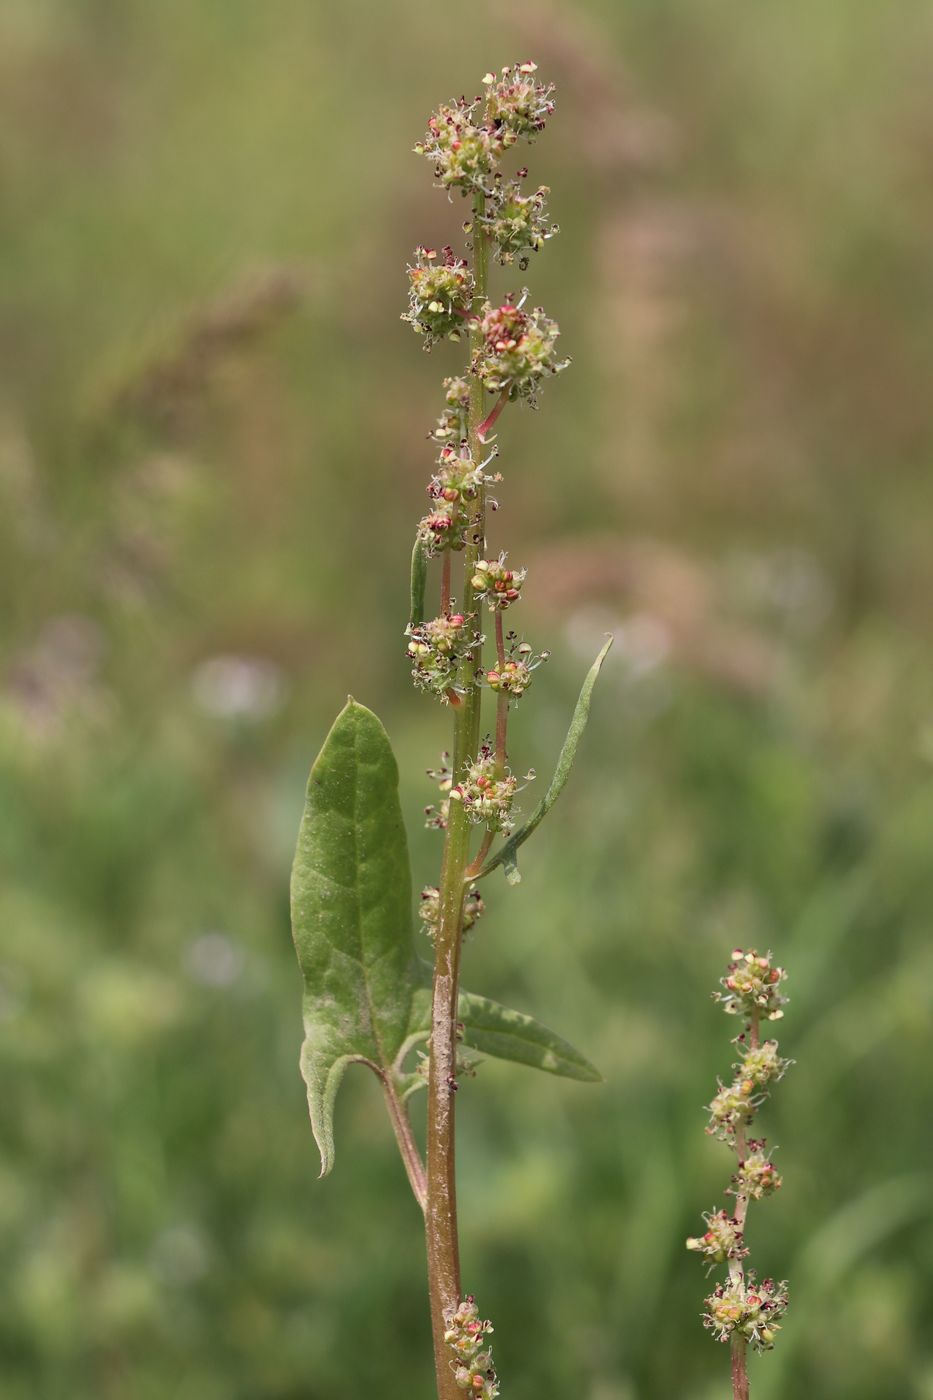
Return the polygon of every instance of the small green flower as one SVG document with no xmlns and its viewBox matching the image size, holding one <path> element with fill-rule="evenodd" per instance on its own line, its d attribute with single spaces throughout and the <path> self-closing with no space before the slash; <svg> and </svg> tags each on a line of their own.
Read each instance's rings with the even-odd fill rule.
<svg viewBox="0 0 933 1400">
<path fill-rule="evenodd" d="M 491 127 L 477 123 L 478 98 L 471 101 L 461 98 L 450 104 L 443 104 L 429 120 L 426 136 L 413 147 L 416 154 L 423 155 L 433 164 L 436 178 L 443 188 L 459 188 L 463 194 L 482 187 L 485 179 L 491 174 L 496 159 L 505 146 Z"/>
<path fill-rule="evenodd" d="M 467 438 L 470 391 L 469 381 L 459 377 L 448 377 L 443 380 L 446 406 L 430 436 L 438 443 L 461 442 Z"/>
<path fill-rule="evenodd" d="M 780 1056 L 777 1040 L 766 1040 L 756 1047 L 749 1047 L 743 1050 L 741 1060 L 735 1067 L 740 1081 L 750 1081 L 754 1087 L 760 1088 L 781 1079 L 789 1066 L 790 1062 Z M 741 1042 L 745 1037 L 739 1037 Z"/>
<path fill-rule="evenodd" d="M 458 1387 L 483 1400 L 495 1400 L 500 1394 L 491 1351 L 485 1340 L 494 1330 L 489 1320 L 480 1320 L 474 1298 L 470 1295 L 458 1305 L 458 1309 L 445 1312 L 444 1341 L 453 1354 L 456 1362 L 454 1374 Z"/>
<path fill-rule="evenodd" d="M 743 1336 L 759 1351 L 767 1351 L 773 1348 L 775 1338 L 788 1305 L 787 1282 L 776 1283 L 768 1278 L 757 1286 L 753 1273 L 749 1272 L 745 1280 L 732 1280 L 719 1286 L 707 1297 L 703 1323 L 721 1341 L 728 1341 L 735 1332 Z"/>
<path fill-rule="evenodd" d="M 537 70 L 537 65 L 529 60 L 503 67 L 498 78 L 490 73 L 485 76 L 484 83 L 487 89 L 486 112 L 488 122 L 498 135 L 504 148 L 520 138 L 531 140 L 545 127 L 547 120 L 556 108 L 553 98 L 554 86 L 536 83 L 533 76 Z"/>
<path fill-rule="evenodd" d="M 493 831 L 509 832 L 514 826 L 511 811 L 518 780 L 508 769 L 499 774 L 493 749 L 488 741 L 481 746 L 476 759 L 469 764 L 462 780 L 451 788 L 450 800 L 462 802 L 468 820 L 474 824 L 484 824 Z"/>
<path fill-rule="evenodd" d="M 521 179 L 528 171 L 522 171 L 515 179 L 506 181 L 498 174 L 493 185 L 489 211 L 484 221 L 484 227 L 495 245 L 498 261 L 505 266 L 513 264 L 517 258 L 522 270 L 527 267 L 530 254 L 539 251 L 547 240 L 558 232 L 558 226 L 546 219 L 545 208 L 549 187 L 541 186 L 529 196 L 522 194 Z"/>
<path fill-rule="evenodd" d="M 526 574 L 525 570 L 513 571 L 505 567 L 505 554 L 497 560 L 481 560 L 477 561 L 471 583 L 477 597 L 485 599 L 492 611 L 500 611 L 510 606 L 519 599 L 521 590 Z"/>
<path fill-rule="evenodd" d="M 508 301 L 495 309 L 488 303 L 483 307 L 481 324 L 482 346 L 474 358 L 470 369 L 492 393 L 506 395 L 510 402 L 525 398 L 533 407 L 537 390 L 545 376 L 558 374 L 570 364 L 569 360 L 557 358 L 556 343 L 559 333 L 557 323 L 545 316 L 541 307 L 525 312 L 518 304 Z"/>
<path fill-rule="evenodd" d="M 549 658 L 549 652 L 545 651 L 536 656 L 532 652 L 531 646 L 525 642 L 518 644 L 515 640 L 515 634 L 509 635 L 510 646 L 504 663 L 497 662 L 486 672 L 485 681 L 489 688 L 496 693 L 505 693 L 513 699 L 519 699 L 530 686 L 533 672 Z"/>
<path fill-rule="evenodd" d="M 442 250 L 442 260 L 438 262 L 436 250 L 420 247 L 416 251 L 416 263 L 408 268 L 409 283 L 409 310 L 402 316 L 424 340 L 424 348 L 428 350 L 441 339 L 459 340 L 469 316 L 473 295 L 473 276 L 464 260 L 456 258 L 449 245 Z"/>
<path fill-rule="evenodd" d="M 736 1219 L 722 1209 L 714 1213 L 704 1214 L 703 1218 L 708 1227 L 703 1236 L 688 1238 L 686 1242 L 687 1249 L 700 1254 L 707 1260 L 710 1268 L 732 1259 L 744 1258 L 748 1252 L 744 1245 L 743 1233 Z"/>
<path fill-rule="evenodd" d="M 431 691 L 446 703 L 450 701 L 450 691 L 458 691 L 457 674 L 461 662 L 471 651 L 478 639 L 469 619 L 459 612 L 436 618 L 409 629 L 408 655 L 412 662 L 412 677 L 417 687 Z"/>
<path fill-rule="evenodd" d="M 422 890 L 418 914 L 425 925 L 425 930 L 432 941 L 435 937 L 440 917 L 440 890 L 434 886 L 427 886 Z M 485 911 L 484 903 L 478 889 L 472 887 L 467 893 L 464 900 L 461 931 L 465 934 L 472 929 Z"/>
<path fill-rule="evenodd" d="M 738 1081 L 726 1086 L 720 1085 L 719 1090 L 709 1105 L 710 1122 L 706 1132 L 725 1141 L 731 1141 L 738 1126 L 751 1122 L 756 1108 L 761 1099 L 753 1096 L 754 1087 L 750 1081 Z"/>
<path fill-rule="evenodd" d="M 759 955 L 756 950 L 735 949 L 726 975 L 722 980 L 723 992 L 714 992 L 714 998 L 721 1003 L 728 1014 L 740 1015 L 746 1018 L 761 1017 L 771 1020 L 780 1019 L 783 1015 L 782 1007 L 787 1000 L 778 989 L 787 976 L 783 969 L 772 964 L 770 952 L 767 956 Z"/>
<path fill-rule="evenodd" d="M 782 1178 L 770 1160 L 770 1156 L 765 1152 L 765 1140 L 749 1139 L 745 1159 L 739 1163 L 738 1168 L 732 1179 L 733 1185 L 733 1194 L 746 1196 L 751 1199 L 761 1199 L 776 1192 L 782 1186 Z"/>
</svg>

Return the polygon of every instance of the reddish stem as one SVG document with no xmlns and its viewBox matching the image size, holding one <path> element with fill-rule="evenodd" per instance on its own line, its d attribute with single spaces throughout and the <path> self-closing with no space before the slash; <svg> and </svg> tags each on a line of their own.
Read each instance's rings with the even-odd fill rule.
<svg viewBox="0 0 933 1400">
<path fill-rule="evenodd" d="M 480 442 L 484 442 L 487 435 L 497 420 L 508 401 L 509 391 L 507 387 L 502 392 L 493 409 L 476 430 L 476 434 Z"/>
<path fill-rule="evenodd" d="M 747 1358 L 747 1344 L 743 1338 L 733 1336 L 731 1347 L 731 1367 L 733 1400 L 749 1400 L 749 1385 L 746 1362 Z"/>
<path fill-rule="evenodd" d="M 447 616 L 450 611 L 451 571 L 451 553 L 449 549 L 444 551 L 442 565 L 440 611 L 442 616 Z"/>
</svg>

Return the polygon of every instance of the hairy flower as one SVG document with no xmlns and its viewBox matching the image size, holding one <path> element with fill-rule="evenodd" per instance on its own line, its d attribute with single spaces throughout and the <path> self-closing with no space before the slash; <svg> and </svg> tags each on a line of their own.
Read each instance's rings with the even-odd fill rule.
<svg viewBox="0 0 933 1400">
<path fill-rule="evenodd" d="M 415 251 L 416 263 L 409 266 L 409 310 L 400 318 L 409 323 L 418 334 L 424 337 L 424 348 L 429 349 L 441 339 L 459 339 L 469 315 L 473 296 L 473 277 L 465 261 L 457 258 L 449 246 L 443 249 L 440 262 L 436 250 L 420 247 Z"/>
<path fill-rule="evenodd" d="M 419 915 L 425 926 L 425 930 L 433 942 L 440 917 L 440 890 L 434 886 L 426 886 L 421 892 Z M 464 901 L 461 927 L 464 934 L 471 930 L 485 911 L 484 903 L 478 889 L 472 888 L 467 891 Z"/>
<path fill-rule="evenodd" d="M 770 1083 L 781 1079 L 789 1066 L 790 1062 L 780 1056 L 777 1040 L 768 1040 L 755 1047 L 749 1046 L 744 1049 L 739 1063 L 735 1066 L 739 1082 L 750 1082 L 753 1087 L 762 1088 Z M 741 1042 L 745 1037 L 739 1037 Z"/>
<path fill-rule="evenodd" d="M 734 1259 L 746 1257 L 748 1250 L 744 1247 L 743 1232 L 737 1220 L 724 1210 L 703 1215 L 708 1228 L 702 1236 L 687 1238 L 686 1249 L 699 1253 L 707 1260 L 710 1267 Z"/>
<path fill-rule="evenodd" d="M 747 1080 L 738 1081 L 726 1086 L 720 1085 L 719 1090 L 709 1105 L 710 1122 L 707 1128 L 707 1132 L 726 1141 L 731 1141 L 737 1128 L 750 1122 L 760 1099 L 753 1097 L 754 1086 Z"/>
<path fill-rule="evenodd" d="M 782 1178 L 773 1165 L 765 1149 L 765 1140 L 750 1139 L 748 1143 L 745 1157 L 739 1164 L 737 1170 L 732 1179 L 733 1187 L 732 1194 L 744 1196 L 751 1199 L 761 1199 L 779 1190 L 782 1184 Z"/>
<path fill-rule="evenodd" d="M 488 741 L 481 746 L 476 759 L 468 765 L 464 777 L 450 789 L 450 800 L 461 801 L 468 819 L 473 824 L 485 824 L 490 830 L 507 832 L 512 829 L 511 809 L 517 788 L 517 778 L 507 769 L 497 773 L 497 763 L 493 749 Z"/>
<path fill-rule="evenodd" d="M 504 66 L 498 78 L 490 73 L 483 78 L 487 88 L 486 113 L 488 122 L 496 132 L 504 146 L 509 145 L 520 138 L 531 140 L 543 129 L 548 118 L 554 112 L 553 86 L 536 83 L 534 77 L 537 67 L 535 63 L 528 61 Z"/>
<path fill-rule="evenodd" d="M 444 1341 L 455 1357 L 454 1374 L 458 1387 L 482 1400 L 493 1400 L 500 1394 L 490 1348 L 486 1339 L 494 1330 L 490 1321 L 480 1319 L 473 1295 L 469 1295 L 455 1309 L 444 1313 L 445 1326 Z"/>
<path fill-rule="evenodd" d="M 550 653 L 545 651 L 537 655 L 533 655 L 531 645 L 523 642 L 519 644 L 514 640 L 515 634 L 509 634 L 510 646 L 504 662 L 496 664 L 486 672 L 485 681 L 489 688 L 497 693 L 504 693 L 517 700 L 525 693 L 531 683 L 533 671 L 547 660 Z"/>
<path fill-rule="evenodd" d="M 468 380 L 458 377 L 447 377 L 443 382 L 445 393 L 445 408 L 429 436 L 439 443 L 447 443 L 453 441 L 462 442 L 467 438 L 470 389 Z"/>
<path fill-rule="evenodd" d="M 464 194 L 476 188 L 482 188 L 484 180 L 492 172 L 495 161 L 504 149 L 504 143 L 493 127 L 477 122 L 478 98 L 471 101 L 461 98 L 451 104 L 442 104 L 429 120 L 426 136 L 413 147 L 415 153 L 426 157 L 433 165 L 436 178 L 443 188 L 459 188 Z"/>
<path fill-rule="evenodd" d="M 457 690 L 457 672 L 461 662 L 471 651 L 477 640 L 470 618 L 458 613 L 438 617 L 410 628 L 407 651 L 412 663 L 412 677 L 417 687 L 431 691 L 447 703 L 450 698 L 448 692 Z"/>
<path fill-rule="evenodd" d="M 525 570 L 513 571 L 505 567 L 505 554 L 497 560 L 480 560 L 476 563 L 471 583 L 477 597 L 486 599 L 491 610 L 500 611 L 506 608 L 519 599 L 521 590 L 526 574 Z"/>
<path fill-rule="evenodd" d="M 735 949 L 726 975 L 722 980 L 723 992 L 714 992 L 714 998 L 721 1003 L 728 1014 L 740 1015 L 746 1018 L 761 1017 L 775 1021 L 783 1016 L 782 1006 L 788 1001 L 780 992 L 780 986 L 787 976 L 783 969 L 772 964 L 770 952 L 767 956 L 759 955 L 756 950 Z"/>
<path fill-rule="evenodd" d="M 787 1283 L 766 1279 L 758 1286 L 750 1271 L 745 1280 L 732 1280 L 719 1286 L 707 1297 L 703 1323 L 721 1341 L 728 1341 L 735 1332 L 743 1336 L 759 1351 L 771 1350 L 788 1304 Z"/>
<path fill-rule="evenodd" d="M 524 398 L 534 405 L 536 391 L 545 376 L 557 374 L 568 366 L 570 360 L 557 358 L 556 343 L 559 333 L 558 324 L 546 316 L 540 307 L 527 312 L 511 301 L 507 301 L 495 309 L 488 303 L 484 306 L 480 326 L 482 346 L 473 359 L 471 370 L 492 393 L 506 394 L 510 402 Z"/>
<path fill-rule="evenodd" d="M 493 185 L 489 210 L 484 220 L 484 227 L 495 245 L 498 261 L 503 265 L 512 265 L 516 259 L 523 270 L 527 267 L 530 254 L 539 251 L 547 240 L 558 232 L 558 226 L 550 222 L 544 213 L 549 188 L 543 185 L 531 194 L 523 195 L 520 177 L 507 181 L 497 174 Z"/>
</svg>

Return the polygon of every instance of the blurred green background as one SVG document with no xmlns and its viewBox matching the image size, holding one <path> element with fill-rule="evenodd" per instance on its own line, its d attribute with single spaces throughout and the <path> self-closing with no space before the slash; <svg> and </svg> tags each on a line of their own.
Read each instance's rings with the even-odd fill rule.
<svg viewBox="0 0 933 1400">
<path fill-rule="evenodd" d="M 730 1060 L 730 1027 L 708 998 L 733 943 L 768 945 L 791 972 L 782 1046 L 797 1061 L 762 1120 L 787 1184 L 749 1223 L 754 1262 L 792 1284 L 792 1309 L 775 1354 L 751 1363 L 755 1397 L 933 1398 L 933 1170 L 930 1166 L 933 786 L 931 474 L 933 11 L 905 0 L 734 5 L 723 0 L 562 0 L 433 8 L 405 0 L 337 6 L 318 0 L 4 0 L 0 18 L 2 200 L 0 446 L 0 940 L 0 1390 L 5 1400 L 407 1400 L 432 1394 L 421 1231 L 373 1080 L 351 1072 L 338 1107 L 336 1173 L 320 1184 L 299 1073 L 299 981 L 287 925 L 287 878 L 307 767 L 348 690 L 381 712 L 400 756 L 417 885 L 433 879 L 440 846 L 419 824 L 446 717 L 409 688 L 403 646 L 409 548 L 433 454 L 425 441 L 456 346 L 425 356 L 400 320 L 411 248 L 457 238 L 461 217 L 410 151 L 431 109 L 506 61 L 531 55 L 559 86 L 559 114 L 529 157 L 532 181 L 549 183 L 562 232 L 528 274 L 533 293 L 561 323 L 574 368 L 546 390 L 539 414 L 511 409 L 502 420 L 502 507 L 490 539 L 531 570 L 522 620 L 531 641 L 554 652 L 515 724 L 515 765 L 550 768 L 584 669 L 608 628 L 618 635 L 570 788 L 527 852 L 520 889 L 493 878 L 466 966 L 470 986 L 540 1015 L 598 1062 L 607 1084 L 580 1087 L 490 1061 L 459 1095 L 464 1278 L 494 1322 L 504 1397 L 713 1400 L 727 1392 L 727 1356 L 700 1328 L 703 1272 L 682 1242 L 720 1198 L 729 1154 L 705 1135 L 703 1106 Z"/>
</svg>

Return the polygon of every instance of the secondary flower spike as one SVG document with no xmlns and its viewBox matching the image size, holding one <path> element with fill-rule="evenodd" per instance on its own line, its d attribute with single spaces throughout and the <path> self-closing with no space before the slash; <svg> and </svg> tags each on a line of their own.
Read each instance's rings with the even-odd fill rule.
<svg viewBox="0 0 933 1400">
<path fill-rule="evenodd" d="M 706 1232 L 686 1240 L 687 1249 L 701 1255 L 710 1268 L 725 1264 L 728 1275 L 705 1300 L 704 1326 L 731 1348 L 733 1400 L 748 1400 L 747 1348 L 765 1352 L 773 1347 L 788 1305 L 787 1283 L 766 1278 L 758 1285 L 754 1271 L 746 1268 L 746 1220 L 749 1203 L 775 1193 L 783 1184 L 769 1157 L 764 1139 L 747 1137 L 746 1130 L 767 1098 L 770 1087 L 781 1079 L 791 1062 L 781 1057 L 776 1039 L 761 1040 L 760 1023 L 781 1018 L 786 999 L 780 991 L 786 975 L 768 955 L 736 948 L 715 998 L 728 1014 L 741 1016 L 746 1024 L 734 1042 L 738 1051 L 731 1083 L 721 1084 L 709 1107 L 710 1121 L 706 1131 L 733 1147 L 737 1165 L 728 1190 L 735 1203 L 732 1212 L 721 1208 L 704 1216 Z"/>
</svg>

